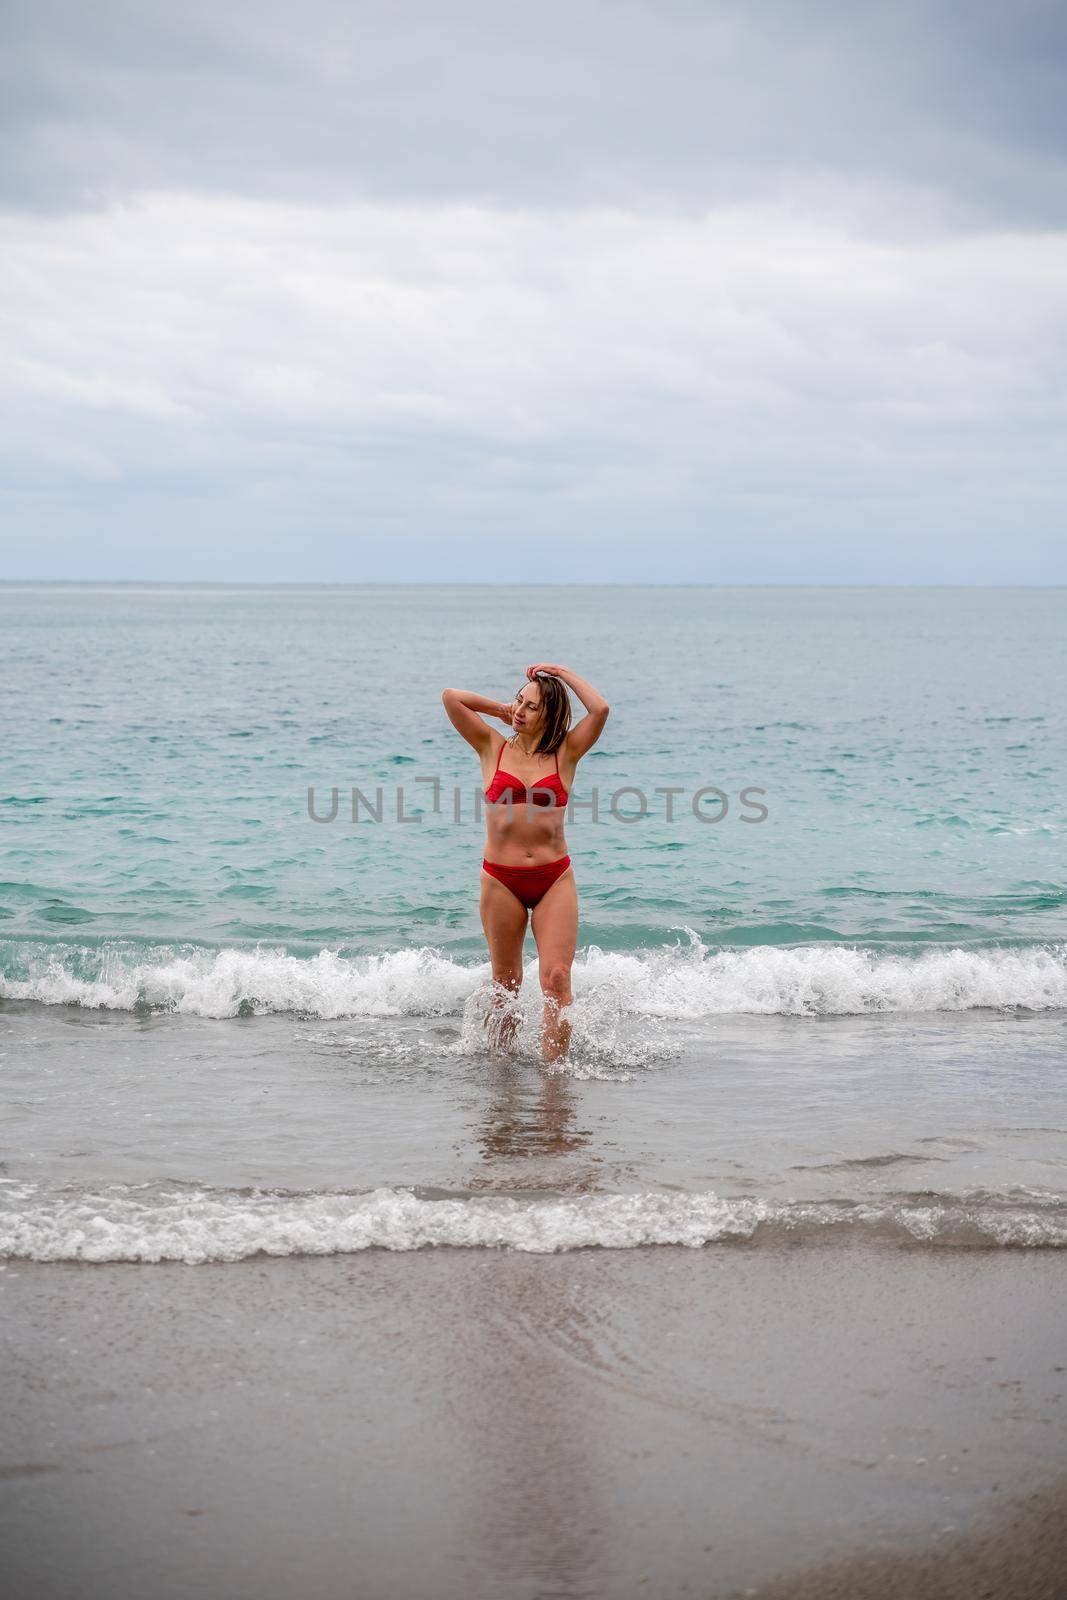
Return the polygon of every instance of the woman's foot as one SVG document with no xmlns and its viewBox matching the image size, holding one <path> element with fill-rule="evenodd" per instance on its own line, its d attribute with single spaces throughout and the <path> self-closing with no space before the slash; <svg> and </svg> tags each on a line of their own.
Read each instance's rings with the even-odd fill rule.
<svg viewBox="0 0 1067 1600">
<path fill-rule="evenodd" d="M 510 1050 L 521 1022 L 521 1014 L 518 1004 L 518 985 L 508 986 L 494 982 L 485 1021 L 487 1037 L 490 1047 L 506 1052 Z"/>
<path fill-rule="evenodd" d="M 545 1061 L 553 1061 L 566 1057 L 568 1053 L 571 1034 L 571 1023 L 564 1013 L 571 1000 L 561 1002 L 548 996 L 545 1002 L 542 1025 L 542 1053 Z"/>
</svg>

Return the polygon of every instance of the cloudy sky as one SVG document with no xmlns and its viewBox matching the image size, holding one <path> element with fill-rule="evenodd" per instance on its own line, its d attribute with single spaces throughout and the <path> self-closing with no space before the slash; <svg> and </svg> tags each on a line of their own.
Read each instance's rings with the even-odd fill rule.
<svg viewBox="0 0 1067 1600">
<path fill-rule="evenodd" d="M 0 0 L 1 578 L 939 583 L 1067 583 L 1067 9 L 1060 0 L 560 0 L 301 0 L 93 0 Z"/>
</svg>

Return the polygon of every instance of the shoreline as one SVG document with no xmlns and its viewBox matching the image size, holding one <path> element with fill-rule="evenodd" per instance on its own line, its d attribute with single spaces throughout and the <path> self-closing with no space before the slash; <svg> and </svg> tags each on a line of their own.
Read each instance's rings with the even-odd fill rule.
<svg viewBox="0 0 1067 1600">
<path fill-rule="evenodd" d="M 0 1535 L 15 1590 L 35 1597 L 177 1600 L 194 1592 L 231 1600 L 469 1600 L 469 1597 L 900 1596 L 902 1600 L 964 1593 L 944 1586 L 965 1573 L 971 1594 L 1051 1600 L 1039 1553 L 1058 1562 L 1067 1428 L 1059 1252 L 910 1251 L 870 1244 L 690 1250 L 680 1245 L 538 1254 L 456 1248 L 199 1264 L 10 1263 L 0 1272 L 8 1403 L 0 1442 Z M 976 1573 L 1010 1571 L 1025 1551 L 1028 1588 L 975 1590 Z"/>
</svg>

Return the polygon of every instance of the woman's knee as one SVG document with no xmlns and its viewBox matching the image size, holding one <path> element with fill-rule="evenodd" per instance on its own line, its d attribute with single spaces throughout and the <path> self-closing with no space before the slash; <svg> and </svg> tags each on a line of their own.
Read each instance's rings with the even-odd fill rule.
<svg viewBox="0 0 1067 1600">
<path fill-rule="evenodd" d="M 571 970 L 569 962 L 549 962 L 540 968 L 540 980 L 542 989 L 546 997 L 553 998 L 563 1003 L 569 1003 L 571 996 Z"/>
<path fill-rule="evenodd" d="M 517 992 L 521 987 L 523 974 L 521 966 L 516 968 L 504 967 L 493 969 L 493 981 L 512 992 Z"/>
</svg>

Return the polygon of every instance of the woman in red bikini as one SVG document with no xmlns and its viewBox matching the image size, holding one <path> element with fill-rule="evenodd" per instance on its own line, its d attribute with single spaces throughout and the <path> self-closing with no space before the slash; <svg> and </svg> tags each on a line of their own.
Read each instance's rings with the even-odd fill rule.
<svg viewBox="0 0 1067 1600">
<path fill-rule="evenodd" d="M 578 910 L 576 886 L 564 835 L 564 815 L 577 763 L 599 738 L 609 715 L 609 704 L 590 684 L 565 667 L 541 663 L 527 667 L 527 682 L 510 705 L 457 689 L 445 689 L 442 698 L 449 720 L 480 756 L 487 807 L 487 847 L 481 875 L 481 918 L 489 949 L 493 980 L 513 993 L 522 985 L 522 950 L 529 917 L 538 952 L 540 981 L 545 998 L 542 1045 L 546 1061 L 567 1054 L 571 1027 L 559 1014 L 572 1000 L 570 975 L 577 942 Z M 572 727 L 568 686 L 586 707 L 586 715 Z M 487 724 L 482 714 L 499 719 L 515 731 L 510 742 Z M 504 1019 L 500 1033 L 510 1039 L 519 1020 L 512 1014 Z"/>
</svg>

